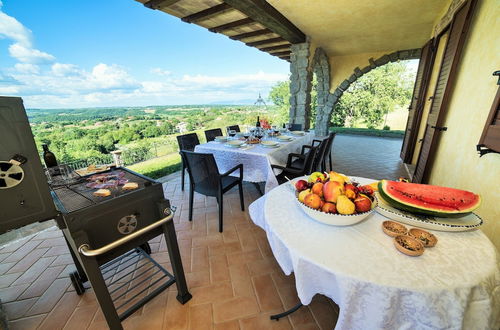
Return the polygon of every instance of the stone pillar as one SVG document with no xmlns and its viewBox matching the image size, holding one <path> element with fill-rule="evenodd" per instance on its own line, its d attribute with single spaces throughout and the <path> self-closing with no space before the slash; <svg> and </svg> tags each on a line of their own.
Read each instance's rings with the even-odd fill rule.
<svg viewBox="0 0 500 330">
<path fill-rule="evenodd" d="M 311 96 L 310 94 L 312 86 L 312 72 L 308 70 L 309 64 L 309 42 L 298 44 L 293 44 L 291 47 L 291 60 L 290 69 L 291 73 L 290 80 L 290 123 L 298 124 L 302 124 L 303 129 L 309 129 L 310 123 L 310 118 L 311 108 L 310 110 Z"/>
<path fill-rule="evenodd" d="M 317 136 L 326 136 L 328 133 L 329 123 L 332 110 L 332 103 L 329 102 L 330 96 L 329 90 L 330 88 L 330 66 L 328 61 L 328 57 L 322 48 L 317 48 L 313 60 L 313 70 L 316 75 L 317 83 L 316 87 L 317 97 L 316 119 L 315 124 L 315 132 Z"/>
<path fill-rule="evenodd" d="M 123 166 L 123 161 L 121 157 L 122 155 L 122 150 L 115 150 L 110 152 L 113 156 L 114 164 L 117 168 Z"/>
</svg>

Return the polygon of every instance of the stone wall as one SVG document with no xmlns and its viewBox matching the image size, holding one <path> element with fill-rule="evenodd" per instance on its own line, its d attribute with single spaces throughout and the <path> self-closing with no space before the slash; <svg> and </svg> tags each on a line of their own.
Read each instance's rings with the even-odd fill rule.
<svg viewBox="0 0 500 330">
<path fill-rule="evenodd" d="M 310 94 L 312 85 L 312 72 L 308 70 L 309 64 L 309 42 L 298 44 L 291 45 L 291 60 L 290 69 L 291 73 L 290 80 L 290 111 L 289 113 L 290 123 L 298 124 L 302 124 L 303 129 L 309 129 L 311 109 L 310 110 L 311 96 Z"/>
<path fill-rule="evenodd" d="M 333 107 L 328 101 L 330 93 L 329 94 L 330 84 L 330 67 L 327 54 L 325 52 L 322 48 L 317 48 L 312 61 L 312 65 L 313 71 L 316 75 L 317 83 L 316 87 L 317 95 L 315 130 L 316 135 L 320 136 L 324 136 L 328 134 L 328 125 Z"/>
</svg>

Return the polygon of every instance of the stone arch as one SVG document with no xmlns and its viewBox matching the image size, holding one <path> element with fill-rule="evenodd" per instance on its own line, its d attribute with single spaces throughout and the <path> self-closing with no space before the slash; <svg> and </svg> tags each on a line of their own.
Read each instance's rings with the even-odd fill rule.
<svg viewBox="0 0 500 330">
<path fill-rule="evenodd" d="M 390 62 L 396 62 L 400 60 L 420 59 L 421 49 L 417 49 L 403 50 L 384 55 L 377 59 L 369 58 L 369 65 L 363 68 L 356 67 L 352 75 L 350 76 L 337 86 L 333 93 L 328 93 L 328 97 L 323 108 L 318 108 L 316 119 L 316 125 L 315 130 L 317 135 L 322 136 L 328 134 L 328 129 L 333 109 L 343 94 L 356 80 L 372 70 L 376 68 L 384 65 Z M 320 109 L 322 112 L 321 116 L 322 121 L 320 121 L 321 125 L 318 125 L 318 113 Z"/>
</svg>

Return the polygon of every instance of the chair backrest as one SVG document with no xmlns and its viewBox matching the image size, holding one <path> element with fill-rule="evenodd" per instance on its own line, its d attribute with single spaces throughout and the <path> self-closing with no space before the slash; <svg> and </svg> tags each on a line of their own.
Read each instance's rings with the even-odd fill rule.
<svg viewBox="0 0 500 330">
<path fill-rule="evenodd" d="M 237 132 L 241 132 L 240 129 L 239 125 L 231 125 L 233 126 L 229 126 L 225 129 L 230 130 L 235 130 Z"/>
<path fill-rule="evenodd" d="M 308 175 L 314 172 L 314 162 L 316 158 L 316 156 L 318 152 L 319 147 L 311 147 L 306 155 L 306 158 L 304 162 L 304 166 L 302 175 Z"/>
<path fill-rule="evenodd" d="M 336 133 L 335 132 L 331 132 L 328 137 L 328 143 L 326 147 L 325 153 L 324 154 L 324 158 L 328 157 L 330 155 L 334 139 L 336 135 Z"/>
<path fill-rule="evenodd" d="M 312 165 L 312 170 L 315 171 L 319 169 L 322 163 L 325 156 L 326 148 L 328 144 L 329 139 L 325 138 L 320 144 L 317 148 L 316 154 Z"/>
<path fill-rule="evenodd" d="M 194 186 L 194 190 L 202 194 L 212 196 L 217 196 L 220 183 L 220 174 L 216 163 L 213 154 L 209 153 L 199 153 L 182 150 L 181 155 L 183 160 L 187 165 L 190 181 Z"/>
<path fill-rule="evenodd" d="M 220 128 L 217 128 L 208 130 L 205 131 L 205 135 L 207 142 L 209 142 L 215 140 L 215 137 L 218 136 L 223 136 L 222 131 Z"/>
<path fill-rule="evenodd" d="M 177 141 L 179 146 L 179 150 L 195 151 L 194 150 L 195 146 L 200 144 L 198 137 L 196 133 L 188 133 L 190 134 L 181 135 L 177 136 Z"/>
<path fill-rule="evenodd" d="M 301 131 L 302 129 L 302 124 L 291 124 L 290 129 L 290 131 Z"/>
</svg>

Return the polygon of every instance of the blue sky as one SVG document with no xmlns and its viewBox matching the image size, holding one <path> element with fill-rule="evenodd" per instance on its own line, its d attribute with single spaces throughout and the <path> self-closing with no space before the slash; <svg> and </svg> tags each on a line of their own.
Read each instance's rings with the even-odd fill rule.
<svg viewBox="0 0 500 330">
<path fill-rule="evenodd" d="M 159 11 L 154 11 L 133 0 L 0 0 L 0 95 L 13 95 L 23 97 L 26 108 L 50 108 L 186 104 L 198 104 L 225 101 L 252 100 L 257 98 L 259 92 L 266 96 L 273 83 L 287 79 L 290 64 L 219 34 L 215 34 L 195 25 L 185 23 L 174 17 Z"/>
</svg>

